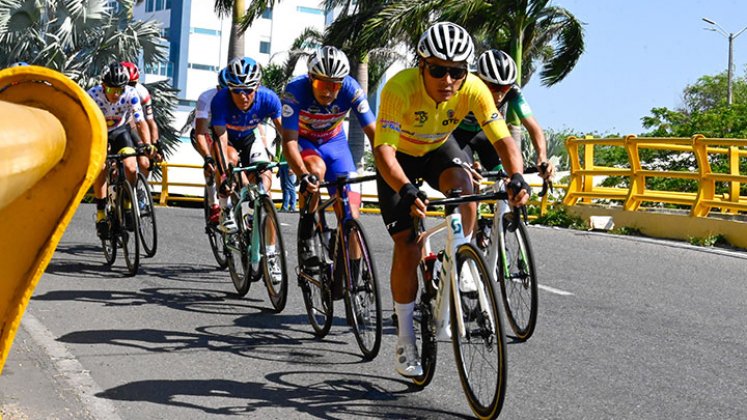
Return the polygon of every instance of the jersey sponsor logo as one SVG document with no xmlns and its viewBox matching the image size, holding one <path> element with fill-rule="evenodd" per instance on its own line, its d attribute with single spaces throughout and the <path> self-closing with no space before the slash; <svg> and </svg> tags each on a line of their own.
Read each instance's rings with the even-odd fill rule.
<svg viewBox="0 0 747 420">
<path fill-rule="evenodd" d="M 443 120 L 442 123 L 443 126 L 447 126 L 451 124 L 457 124 L 460 122 L 455 117 L 456 114 L 454 110 L 451 109 L 447 111 L 447 119 Z"/>
<path fill-rule="evenodd" d="M 500 114 L 496 112 L 497 113 L 493 113 L 489 118 L 489 119 L 481 123 L 481 126 L 484 126 L 492 122 L 499 120 L 503 119 L 502 118 Z"/>
<path fill-rule="evenodd" d="M 288 104 L 284 104 L 282 108 L 282 117 L 287 118 L 291 117 L 294 113 L 294 112 L 293 108 L 289 105 Z"/>
<path fill-rule="evenodd" d="M 426 111 L 418 111 L 414 112 L 417 123 L 418 126 L 422 126 L 428 119 L 428 115 Z"/>
<path fill-rule="evenodd" d="M 298 104 L 299 102 L 298 100 L 293 93 L 286 91 L 281 96 L 282 101 L 287 102 L 294 104 Z"/>
<path fill-rule="evenodd" d="M 354 102 L 359 98 L 363 96 L 364 96 L 363 90 L 361 89 L 356 89 L 353 95 L 352 102 Z"/>
<path fill-rule="evenodd" d="M 381 120 L 380 124 L 381 124 L 382 128 L 386 129 L 390 129 L 395 131 L 400 132 L 400 125 L 398 122 L 390 120 Z"/>
<path fill-rule="evenodd" d="M 358 104 L 357 109 L 358 113 L 362 114 L 367 113 L 370 109 L 369 105 L 367 100 L 363 100 Z"/>
</svg>

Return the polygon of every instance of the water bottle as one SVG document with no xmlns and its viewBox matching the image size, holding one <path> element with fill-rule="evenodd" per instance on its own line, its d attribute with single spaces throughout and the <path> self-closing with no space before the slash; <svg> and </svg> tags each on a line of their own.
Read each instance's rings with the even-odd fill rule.
<svg viewBox="0 0 747 420">
<path fill-rule="evenodd" d="M 440 271 L 443 263 L 444 255 L 445 255 L 444 250 L 439 251 L 433 264 L 432 275 L 432 279 L 430 283 L 434 289 L 434 290 L 438 288 L 440 277 Z"/>
<path fill-rule="evenodd" d="M 424 284 L 426 291 L 430 297 L 435 297 L 435 290 L 433 282 L 434 277 L 438 274 L 434 272 L 435 264 L 437 260 L 437 255 L 431 252 L 430 254 L 426 255 L 424 259 L 425 267 L 424 280 Z"/>
</svg>

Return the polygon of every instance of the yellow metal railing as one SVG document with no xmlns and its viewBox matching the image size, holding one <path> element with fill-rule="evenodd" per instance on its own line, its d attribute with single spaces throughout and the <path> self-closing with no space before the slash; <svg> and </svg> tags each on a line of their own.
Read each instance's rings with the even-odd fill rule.
<svg viewBox="0 0 747 420">
<path fill-rule="evenodd" d="M 699 134 L 689 138 L 641 138 L 631 135 L 623 138 L 610 138 L 606 139 L 569 137 L 566 141 L 569 157 L 571 174 L 566 196 L 562 202 L 566 205 L 573 205 L 579 202 L 590 203 L 594 200 L 620 200 L 624 209 L 630 211 L 637 211 L 644 202 L 651 202 L 683 205 L 691 207 L 690 215 L 696 217 L 706 217 L 716 208 L 725 213 L 747 212 L 747 196 L 740 196 L 740 186 L 747 182 L 747 175 L 740 174 L 740 159 L 747 157 L 747 139 L 708 139 Z M 641 149 L 668 150 L 675 154 L 691 154 L 694 158 L 697 167 L 690 171 L 669 171 L 644 169 L 640 159 Z M 623 147 L 628 157 L 628 167 L 623 168 L 599 166 L 594 164 L 594 149 L 599 146 Z M 648 189 L 645 184 L 648 178 L 692 179 L 697 185 L 697 192 L 689 192 Z M 629 189 L 594 186 L 594 177 L 615 176 L 628 177 L 630 181 Z M 710 163 L 714 155 L 727 155 L 729 173 L 718 173 L 713 171 Z M 718 182 L 728 183 L 728 192 L 724 194 L 716 194 L 716 186 Z"/>
</svg>

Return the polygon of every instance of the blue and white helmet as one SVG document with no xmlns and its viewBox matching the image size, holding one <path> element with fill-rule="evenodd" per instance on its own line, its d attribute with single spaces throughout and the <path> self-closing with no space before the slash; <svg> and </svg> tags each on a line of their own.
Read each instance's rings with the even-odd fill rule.
<svg viewBox="0 0 747 420">
<path fill-rule="evenodd" d="M 448 61 L 459 62 L 471 62 L 474 50 L 473 41 L 467 30 L 456 24 L 449 22 L 439 22 L 428 28 L 422 35 L 417 46 L 417 52 L 421 58 L 426 58 L 433 57 Z"/>
<path fill-rule="evenodd" d="M 308 70 L 309 74 L 325 78 L 334 79 L 342 79 L 348 75 L 350 71 L 349 61 L 344 52 L 333 46 L 324 46 L 310 55 L 307 62 Z"/>
<path fill-rule="evenodd" d="M 237 87 L 255 89 L 259 86 L 261 78 L 261 69 L 257 62 L 253 59 L 248 57 L 242 58 L 234 58 L 228 65 L 228 70 L 227 85 L 230 87 Z"/>
<path fill-rule="evenodd" d="M 229 72 L 228 67 L 225 67 L 219 71 L 218 76 L 218 86 L 222 89 L 228 88 L 228 82 Z"/>
</svg>

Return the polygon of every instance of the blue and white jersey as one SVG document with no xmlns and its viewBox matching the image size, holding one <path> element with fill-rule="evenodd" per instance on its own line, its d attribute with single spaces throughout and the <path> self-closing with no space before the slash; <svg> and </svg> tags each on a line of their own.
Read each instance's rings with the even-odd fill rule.
<svg viewBox="0 0 747 420">
<path fill-rule="evenodd" d="M 234 103 L 229 89 L 222 89 L 216 93 L 211 103 L 211 126 L 225 126 L 227 130 L 229 140 L 234 140 L 248 138 L 254 139 L 254 130 L 260 123 L 268 118 L 273 119 L 281 117 L 281 104 L 279 98 L 274 92 L 267 88 L 261 86 L 255 94 L 254 99 L 249 109 L 245 111 L 241 111 Z"/>
<path fill-rule="evenodd" d="M 311 79 L 307 74 L 295 78 L 287 85 L 282 95 L 283 111 L 282 125 L 284 129 L 295 130 L 299 132 L 299 137 L 319 143 L 326 142 L 339 135 L 343 134 L 343 120 L 351 109 L 358 119 L 361 126 L 366 126 L 375 121 L 365 94 L 356 80 L 349 76 L 345 77 L 341 88 L 336 98 L 329 106 L 320 105 L 313 95 Z"/>
<path fill-rule="evenodd" d="M 90 96 L 91 96 L 103 113 L 106 121 L 108 132 L 127 123 L 131 115 L 135 122 L 144 122 L 145 118 L 140 98 L 135 88 L 128 86 L 124 86 L 124 90 L 116 102 L 112 103 L 107 99 L 102 85 L 97 85 L 87 91 Z"/>
</svg>

